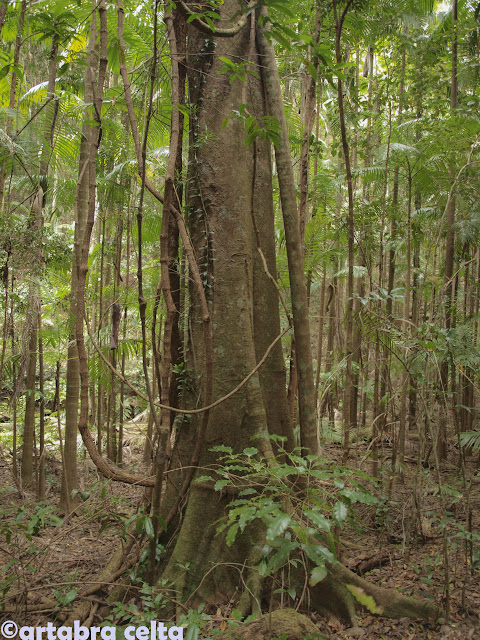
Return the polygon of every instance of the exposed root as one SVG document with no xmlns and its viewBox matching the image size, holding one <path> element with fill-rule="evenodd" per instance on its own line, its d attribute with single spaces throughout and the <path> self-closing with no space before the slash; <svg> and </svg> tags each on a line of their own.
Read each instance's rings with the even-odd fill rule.
<svg viewBox="0 0 480 640">
<path fill-rule="evenodd" d="M 237 607 L 244 618 L 250 613 L 257 616 L 261 615 L 261 606 L 264 581 L 260 575 L 256 567 L 260 559 L 262 543 L 253 545 L 250 551 L 246 563 L 247 569 L 247 577 L 245 581 L 245 588 L 241 596 Z M 262 537 L 258 539 L 264 541 L 264 532 L 262 528 L 258 527 L 257 535 Z"/>
<path fill-rule="evenodd" d="M 436 620 L 441 617 L 442 611 L 437 606 L 417 598 L 405 596 L 394 589 L 380 587 L 369 582 L 351 571 L 343 565 L 337 564 L 328 566 L 329 572 L 326 578 L 311 590 L 311 604 L 317 611 L 333 613 L 341 620 L 352 626 L 356 626 L 356 615 L 355 610 L 358 602 L 367 607 L 372 613 L 398 619 L 402 617 Z"/>
<path fill-rule="evenodd" d="M 109 583 L 113 575 L 122 567 L 125 549 L 123 543 L 120 543 L 99 577 L 100 581 L 108 579 Z M 92 603 L 88 601 L 83 601 L 76 604 L 73 608 L 69 616 L 66 620 L 66 626 L 71 626 L 75 620 L 84 621 L 91 615 Z M 100 589 L 103 585 L 101 584 L 97 584 L 82 592 L 82 596 L 85 597 L 94 593 Z"/>
</svg>

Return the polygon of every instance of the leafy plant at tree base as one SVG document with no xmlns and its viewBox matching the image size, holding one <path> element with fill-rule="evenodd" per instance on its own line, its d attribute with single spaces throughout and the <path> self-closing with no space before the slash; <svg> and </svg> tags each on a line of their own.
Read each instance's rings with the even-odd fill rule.
<svg viewBox="0 0 480 640">
<path fill-rule="evenodd" d="M 213 482 L 215 491 L 237 494 L 228 505 L 228 513 L 218 527 L 218 533 L 226 532 L 226 543 L 231 547 L 239 533 L 243 533 L 247 527 L 260 520 L 265 528 L 265 543 L 257 569 L 262 577 L 274 574 L 287 563 L 297 568 L 306 557 L 314 567 L 310 572 L 309 583 L 313 587 L 327 576 L 327 563 L 335 563 L 339 529 L 348 525 L 359 531 L 359 526 L 353 508 L 356 503 L 377 506 L 382 503 L 367 486 L 375 482 L 367 475 L 313 455 L 300 456 L 300 447 L 289 453 L 280 446 L 278 455 L 272 463 L 261 457 L 256 447 L 245 448 L 241 454 L 234 454 L 232 448 L 223 446 L 213 447 L 213 451 L 224 452 L 222 467 L 215 471 L 215 475 L 201 476 L 196 482 Z M 286 592 L 294 599 L 296 594 L 293 588 Z"/>
</svg>

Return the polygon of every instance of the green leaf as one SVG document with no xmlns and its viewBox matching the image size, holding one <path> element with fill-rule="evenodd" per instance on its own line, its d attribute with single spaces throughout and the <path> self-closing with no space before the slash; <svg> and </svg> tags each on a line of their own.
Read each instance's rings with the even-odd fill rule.
<svg viewBox="0 0 480 640">
<path fill-rule="evenodd" d="M 231 454 L 233 453 L 233 451 L 231 447 L 229 447 L 222 445 L 217 445 L 219 446 L 212 447 L 211 450 L 213 452 L 223 452 Z"/>
<path fill-rule="evenodd" d="M 145 533 L 149 539 L 153 539 L 155 534 L 154 533 L 154 529 L 152 521 L 150 517 L 145 517 L 143 525 L 144 531 Z"/>
<path fill-rule="evenodd" d="M 331 527 L 331 523 L 326 517 L 319 513 L 315 511 L 309 510 L 305 510 L 305 514 L 312 522 L 315 526 L 323 531 L 329 532 Z"/>
<path fill-rule="evenodd" d="M 247 523 L 255 518 L 255 511 L 256 511 L 254 507 L 248 506 L 250 507 L 244 507 L 241 511 L 239 516 L 238 523 L 242 532 L 243 532 Z"/>
<path fill-rule="evenodd" d="M 239 524 L 235 522 L 229 529 L 227 533 L 226 540 L 227 547 L 228 546 L 232 546 L 233 542 L 234 542 L 239 528 Z"/>
<path fill-rule="evenodd" d="M 205 15 L 204 18 L 205 21 L 213 32 L 215 32 L 215 26 L 212 19 L 208 16 Z"/>
<path fill-rule="evenodd" d="M 195 482 L 197 483 L 212 482 L 213 482 L 214 479 L 210 476 L 205 475 L 203 476 L 202 476 L 195 478 Z"/>
<path fill-rule="evenodd" d="M 10 70 L 10 64 L 6 64 L 1 70 L 0 68 L 0 81 L 4 79 L 8 74 Z"/>
<path fill-rule="evenodd" d="M 194 624 L 189 624 L 186 632 L 185 639 L 186 640 L 198 640 L 200 628 L 199 627 L 196 623 L 192 623 Z"/>
<path fill-rule="evenodd" d="M 480 432 L 474 431 L 466 431 L 460 434 L 460 443 L 462 447 L 472 448 L 473 451 L 480 449 Z"/>
<path fill-rule="evenodd" d="M 279 549 L 270 559 L 268 563 L 265 568 L 265 573 L 262 575 L 268 575 L 273 572 L 274 573 L 277 571 L 288 562 L 291 551 L 298 548 L 298 543 L 288 541 L 284 541 Z"/>
<path fill-rule="evenodd" d="M 301 548 L 315 565 L 321 566 L 326 562 L 336 563 L 336 559 L 332 552 L 326 548 L 319 544 L 302 544 Z"/>
<path fill-rule="evenodd" d="M 346 505 L 342 502 L 341 501 L 337 501 L 334 506 L 334 507 L 333 511 L 336 522 L 339 524 L 345 521 L 346 517 L 347 519 L 348 511 Z"/>
<path fill-rule="evenodd" d="M 282 514 L 275 518 L 273 522 L 268 526 L 266 536 L 267 542 L 271 543 L 278 537 L 282 535 L 291 524 L 291 517 L 286 514 Z"/>
<path fill-rule="evenodd" d="M 14 72 L 20 81 L 21 82 L 23 82 L 23 68 L 18 65 L 12 65 L 12 72 Z"/>
<path fill-rule="evenodd" d="M 160 527 L 161 527 L 163 531 L 165 531 L 167 530 L 167 526 L 166 522 L 164 518 L 160 516 L 156 516 Z"/>
<path fill-rule="evenodd" d="M 250 487 L 251 488 L 247 488 L 239 492 L 238 496 L 241 497 L 248 495 L 256 494 L 257 492 L 255 489 Z"/>
<path fill-rule="evenodd" d="M 314 586 L 323 580 L 327 575 L 327 570 L 325 566 L 319 565 L 321 566 L 317 566 L 312 570 L 311 575 L 309 582 L 310 586 Z"/>
<path fill-rule="evenodd" d="M 70 604 L 75 598 L 77 594 L 77 589 L 72 589 L 65 595 L 63 603 L 66 605 Z"/>
<path fill-rule="evenodd" d="M 243 452 L 246 456 L 251 457 L 257 454 L 259 450 L 254 447 L 250 447 L 252 448 L 245 448 L 243 451 Z"/>
<path fill-rule="evenodd" d="M 228 479 L 222 479 L 220 480 L 219 480 L 215 483 L 214 488 L 215 491 L 219 491 L 224 488 L 224 487 L 230 483 L 230 480 Z"/>
<path fill-rule="evenodd" d="M 219 60 L 225 63 L 225 65 L 229 68 L 233 70 L 236 70 L 238 65 L 235 63 L 229 58 L 223 56 L 219 56 Z M 223 68 L 219 70 L 222 72 L 225 69 Z"/>
</svg>

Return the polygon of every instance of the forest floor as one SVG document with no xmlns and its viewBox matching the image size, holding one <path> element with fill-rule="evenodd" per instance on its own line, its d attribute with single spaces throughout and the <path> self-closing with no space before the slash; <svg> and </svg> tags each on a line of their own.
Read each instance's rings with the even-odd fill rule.
<svg viewBox="0 0 480 640">
<path fill-rule="evenodd" d="M 398 589 L 405 594 L 430 599 L 442 607 L 446 606 L 445 587 L 449 585 L 449 621 L 438 624 L 417 622 L 408 619 L 392 620 L 370 614 L 366 609 L 359 616 L 359 629 L 346 629 L 336 620 L 310 614 L 322 637 L 334 639 L 360 637 L 366 640 L 383 638 L 403 640 L 424 639 L 480 640 L 480 591 L 479 568 L 471 574 L 469 550 L 465 543 L 468 510 L 472 515 L 470 530 L 480 532 L 480 477 L 473 457 L 467 463 L 468 492 L 463 487 L 452 446 L 451 457 L 440 472 L 440 483 L 449 487 L 448 522 L 445 527 L 435 517 L 439 510 L 438 477 L 434 469 L 417 469 L 414 451 L 406 460 L 404 482 L 395 481 L 390 499 L 383 510 L 362 507 L 358 514 L 362 530 L 361 538 L 354 530 L 342 532 L 346 542 L 341 558 L 349 568 L 363 573 L 367 579 L 382 586 Z M 29 591 L 29 603 L 36 602 L 38 610 L 28 612 L 19 604 L 13 613 L 0 612 L 0 620 L 15 619 L 19 625 L 36 625 L 57 619 L 54 611 L 41 610 L 46 598 L 67 606 L 78 590 L 97 580 L 117 546 L 126 521 L 144 501 L 143 488 L 107 482 L 99 477 L 90 460 L 80 461 L 79 466 L 81 489 L 90 494 L 75 516 L 61 522 L 56 509 L 59 497 L 61 464 L 56 456 L 47 459 L 47 494 L 45 503 L 36 506 L 34 496 L 27 493 L 22 497 L 13 482 L 11 452 L 0 446 L 0 595 L 0 604 L 12 605 L 11 593 Z M 231 618 L 233 605 L 219 604 L 202 612 L 208 619 L 202 637 L 212 637 L 213 629 L 224 628 Z M 140 430 L 136 427 L 126 428 L 125 462 L 129 467 L 144 470 L 141 461 Z M 368 454 L 367 445 L 361 443 L 354 451 L 351 463 L 357 467 Z M 337 444 L 326 446 L 326 453 L 339 463 L 342 452 Z M 100 611 L 105 602 L 93 596 L 91 600 Z M 390 455 L 386 445 L 383 454 L 385 461 Z M 291 600 L 284 606 L 295 606 Z"/>
</svg>

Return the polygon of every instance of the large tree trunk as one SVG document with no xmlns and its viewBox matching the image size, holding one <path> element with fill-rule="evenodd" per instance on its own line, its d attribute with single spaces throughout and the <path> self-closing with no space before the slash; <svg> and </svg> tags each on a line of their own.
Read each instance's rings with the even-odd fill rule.
<svg viewBox="0 0 480 640">
<path fill-rule="evenodd" d="M 224 131 L 221 122 L 242 104 L 260 124 L 266 109 L 261 79 L 248 74 L 245 86 L 239 80 L 231 83 L 228 74 L 219 72 L 223 65 L 221 57 L 258 63 L 253 13 L 249 23 L 229 40 L 213 36 L 208 39 L 191 24 L 189 34 L 188 77 L 190 102 L 196 105 L 190 120 L 190 154 L 187 197 L 189 231 L 204 280 L 213 330 L 213 399 L 220 398 L 233 389 L 253 368 L 280 332 L 278 291 L 275 286 L 274 220 L 269 144 L 260 138 L 246 146 L 243 120 L 232 117 Z M 215 493 L 208 482 L 192 482 L 183 514 L 171 514 L 176 495 L 186 473 L 198 433 L 200 419 L 193 415 L 190 420 L 183 420 L 172 454 L 171 468 L 161 506 L 162 515 L 171 523 L 162 540 L 169 549 L 154 578 L 174 581 L 177 600 L 192 606 L 204 602 L 218 603 L 229 599 L 238 589 L 246 594 L 238 605 L 242 611 L 261 609 L 262 581 L 254 566 L 264 542 L 263 527 L 253 524 L 229 547 L 221 536 L 216 535 L 216 523 L 224 514 L 232 495 Z M 211 410 L 199 467 L 222 464 L 218 454 L 210 449 L 217 445 L 227 445 L 237 452 L 254 445 L 270 464 L 274 462 L 269 434 L 290 435 L 285 389 L 285 372 L 279 342 L 263 366 L 237 393 Z M 391 592 L 376 589 L 340 565 L 333 565 L 323 585 L 315 589 L 314 602 L 318 608 L 333 611 L 350 622 L 354 622 L 355 598 L 345 585 L 366 590 L 388 614 L 422 616 L 422 607 Z M 201 405 L 206 354 L 202 330 L 202 313 L 197 290 L 190 286 L 190 328 L 187 361 L 189 379 L 194 389 L 184 397 L 187 407 Z M 236 12 L 231 0 L 221 7 L 222 15 Z M 436 609 L 430 607 L 425 613 L 433 616 Z M 392 601 L 403 605 L 396 609 L 391 606 Z M 248 567 L 242 577 L 242 566 Z"/>
<path fill-rule="evenodd" d="M 246 26 L 236 37 L 205 42 L 205 37 L 192 26 L 189 36 L 189 52 L 188 65 L 189 96 L 198 107 L 191 121 L 188 201 L 190 233 L 202 273 L 212 320 L 214 348 L 214 399 L 223 396 L 232 389 L 251 371 L 280 332 L 278 293 L 270 276 L 275 277 L 274 220 L 269 143 L 259 139 L 246 146 L 244 123 L 232 116 L 226 129 L 222 131 L 222 121 L 243 103 L 260 124 L 265 110 L 261 81 L 248 75 L 247 86 L 238 81 L 230 83 L 228 74 L 220 72 L 222 55 L 234 60 L 247 58 L 256 63 L 255 28 Z M 253 444 L 268 457 L 273 456 L 268 433 L 290 436 L 285 389 L 285 373 L 281 348 L 278 342 L 262 369 L 235 395 L 211 411 L 200 467 L 216 462 L 218 456 L 209 449 L 218 444 L 230 445 L 238 451 Z M 190 562 L 189 572 L 180 588 L 185 598 L 197 587 L 211 560 L 206 551 L 214 548 L 218 562 L 239 553 L 211 543 L 215 534 L 214 527 L 205 527 L 205 523 L 216 521 L 225 504 L 214 499 L 209 489 L 196 487 L 191 491 L 181 531 L 167 569 L 167 574 L 175 573 L 176 561 Z M 188 363 L 197 393 L 201 398 L 204 355 L 200 309 L 196 291 L 192 288 L 190 294 L 191 306 Z M 193 420 L 182 425 L 172 460 L 189 460 L 198 424 Z M 234 569 L 224 569 L 229 576 L 215 594 L 219 574 L 215 572 L 203 584 L 197 596 L 210 600 L 233 589 Z M 168 483 L 163 508 L 168 512 L 171 496 L 181 479 Z M 267 273 L 257 247 L 257 241 L 266 261 Z M 246 557 L 248 543 L 239 555 Z M 230 163 L 235 156 L 235 167 Z"/>
</svg>

